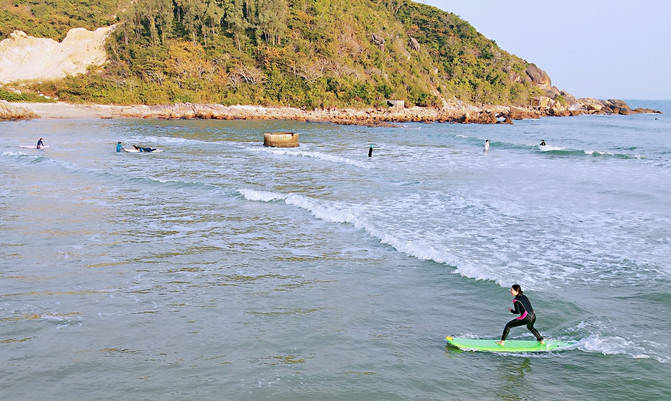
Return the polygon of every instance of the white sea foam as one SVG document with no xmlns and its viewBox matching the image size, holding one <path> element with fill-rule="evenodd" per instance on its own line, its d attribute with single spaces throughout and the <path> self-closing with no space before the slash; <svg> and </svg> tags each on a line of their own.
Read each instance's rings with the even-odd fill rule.
<svg viewBox="0 0 671 401">
<path fill-rule="evenodd" d="M 587 352 L 598 352 L 607 355 L 627 355 L 635 359 L 648 359 L 652 358 L 666 364 L 667 360 L 658 356 L 650 356 L 643 347 L 637 345 L 630 341 L 618 336 L 601 336 L 598 334 L 593 334 L 585 338 L 578 342 L 578 348 Z"/>
<path fill-rule="evenodd" d="M 549 145 L 542 145 L 544 146 L 538 145 L 539 150 L 545 152 L 551 151 L 555 151 L 566 150 L 566 148 L 561 147 L 557 147 Z"/>
<path fill-rule="evenodd" d="M 28 156 L 38 157 L 40 156 L 30 155 L 29 155 L 25 153 L 16 151 L 4 151 L 3 150 L 2 155 L 7 157 L 11 157 Z"/>
<path fill-rule="evenodd" d="M 398 251 L 421 260 L 428 260 L 453 266 L 457 265 L 457 260 L 446 250 L 439 250 L 426 241 L 411 239 L 389 233 L 388 231 L 377 227 L 366 218 L 367 213 L 364 207 L 356 205 L 347 205 L 342 203 L 311 199 L 302 195 L 292 194 L 288 195 L 271 192 L 240 189 L 237 191 L 248 200 L 269 202 L 283 200 L 286 204 L 299 207 L 308 211 L 315 217 L 328 222 L 350 224 L 377 239 L 383 244 L 391 246 Z"/>
<path fill-rule="evenodd" d="M 415 258 L 449 265 L 457 268 L 458 273 L 471 278 L 486 280 L 491 280 L 491 272 L 484 271 L 469 264 L 461 263 L 447 250 L 439 250 L 432 244 L 424 239 L 406 238 L 398 234 L 403 230 L 398 230 L 392 233 L 371 223 L 365 216 L 369 214 L 362 206 L 358 206 L 312 199 L 301 195 L 293 194 L 288 195 L 272 192 L 241 189 L 237 191 L 248 200 L 265 202 L 282 201 L 289 205 L 293 205 L 308 211 L 314 216 L 322 220 L 337 223 L 351 224 L 355 227 L 364 231 L 384 244 L 391 246 L 398 251 Z M 503 285 L 503 280 L 496 280 L 499 284 Z"/>
<path fill-rule="evenodd" d="M 293 150 L 261 147 L 248 147 L 244 149 L 246 150 L 254 152 L 263 152 L 270 153 L 275 155 L 284 156 L 301 157 L 319 159 L 325 161 L 341 164 L 345 164 L 367 169 L 372 168 L 372 165 L 367 163 L 351 159 L 344 157 L 316 151 L 309 151 L 297 149 Z"/>
<path fill-rule="evenodd" d="M 266 202 L 281 201 L 308 211 L 317 218 L 333 223 L 350 224 L 398 251 L 415 258 L 453 266 L 456 274 L 476 280 L 492 281 L 506 288 L 512 278 L 529 289 L 557 288 L 571 282 L 592 285 L 596 283 L 615 280 L 633 283 L 648 279 L 652 275 L 665 274 L 652 263 L 647 261 L 651 254 L 642 246 L 648 256 L 632 260 L 616 254 L 597 251 L 618 246 L 620 239 L 610 236 L 593 236 L 586 232 L 578 236 L 563 237 L 559 242 L 552 233 L 576 225 L 576 220 L 585 227 L 611 227 L 618 222 L 599 214 L 570 216 L 544 207 L 542 222 L 529 217 L 530 210 L 510 201 L 502 200 L 480 200 L 476 194 L 471 193 L 469 198 L 453 193 L 438 192 L 400 198 L 376 199 L 367 204 L 337 202 L 311 198 L 302 195 L 240 189 L 239 193 L 249 200 Z M 617 219 L 634 221 L 639 217 L 622 215 Z M 644 270 L 645 274 L 631 275 L 632 269 Z M 516 227 L 512 233 L 507 230 L 510 226 Z M 473 237 L 472 232 L 480 233 Z"/>
<path fill-rule="evenodd" d="M 624 355 L 636 359 L 653 359 L 663 363 L 668 363 L 671 359 L 667 356 L 662 355 L 664 352 L 659 344 L 648 341 L 644 341 L 640 343 L 635 339 L 627 339 L 621 336 L 615 335 L 603 334 L 603 331 L 611 332 L 615 329 L 599 321 L 592 321 L 588 322 L 582 321 L 575 327 L 578 331 L 587 333 L 587 336 L 583 338 L 576 343 L 575 347 L 585 352 L 593 352 L 600 353 L 604 355 Z"/>
<path fill-rule="evenodd" d="M 614 154 L 609 152 L 593 150 L 584 150 L 584 153 L 587 155 L 593 155 L 595 154 L 600 155 L 613 156 Z"/>
<path fill-rule="evenodd" d="M 240 189 L 237 191 L 247 199 L 253 201 L 258 201 L 269 202 L 277 200 L 281 200 L 286 198 L 286 195 L 284 195 L 272 192 L 252 190 L 250 189 Z"/>
<path fill-rule="evenodd" d="M 507 287 L 509 284 L 509 277 L 522 276 L 516 269 L 509 269 L 503 274 L 497 271 L 488 268 L 484 265 L 477 265 L 470 263 L 460 262 L 462 263 L 455 263 L 456 268 L 454 273 L 478 281 L 493 281 L 502 287 Z M 524 284 L 524 288 L 533 288 L 533 285 L 530 286 L 528 281 Z"/>
<path fill-rule="evenodd" d="M 162 136 L 151 136 L 139 135 L 128 137 L 123 139 L 123 142 L 147 143 L 158 144 L 175 144 L 180 145 L 191 144 L 195 144 L 200 145 L 205 144 L 210 145 L 219 143 L 217 142 L 212 142 L 190 139 L 178 137 Z"/>
</svg>

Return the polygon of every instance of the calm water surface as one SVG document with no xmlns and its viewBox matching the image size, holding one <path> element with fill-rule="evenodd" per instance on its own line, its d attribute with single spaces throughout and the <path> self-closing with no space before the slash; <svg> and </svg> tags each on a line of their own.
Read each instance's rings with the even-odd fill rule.
<svg viewBox="0 0 671 401">
<path fill-rule="evenodd" d="M 0 399 L 5 400 L 309 400 L 396 400 L 671 399 L 671 102 L 632 104 L 666 110 L 662 116 L 550 118 L 501 126 L 435 124 L 374 128 L 281 122 L 86 120 L 48 120 L 0 123 Z M 540 355 L 503 355 L 454 351 L 445 347 L 444 335 L 496 338 L 510 316 L 508 286 L 516 281 L 525 288 L 538 313 L 537 327 L 545 337 L 577 341 L 573 350 Z M 301 134 L 300 149 L 272 149 L 261 146 L 263 131 L 293 130 Z M 165 152 L 149 154 L 114 153 L 115 141 L 160 148 Z M 22 148 L 42 136 L 50 147 L 43 151 Z M 512 338 L 532 338 L 524 329 L 513 329 Z M 481 152 L 486 137 L 492 142 L 489 153 Z M 543 151 L 536 146 L 542 138 L 551 146 Z M 366 157 L 369 144 L 375 145 L 373 158 Z"/>
</svg>

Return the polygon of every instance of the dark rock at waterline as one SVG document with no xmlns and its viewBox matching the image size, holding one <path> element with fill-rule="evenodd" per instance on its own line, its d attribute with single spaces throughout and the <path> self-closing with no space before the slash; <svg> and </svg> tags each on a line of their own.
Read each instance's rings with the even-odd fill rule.
<svg viewBox="0 0 671 401">
<path fill-rule="evenodd" d="M 539 111 L 530 109 L 514 107 L 511 107 L 507 116 L 506 117 L 513 120 L 536 119 L 542 116 Z"/>
<path fill-rule="evenodd" d="M 629 110 L 630 108 L 626 102 L 620 99 L 609 99 L 605 102 L 607 102 L 613 106 L 613 108 L 625 109 Z"/>
<path fill-rule="evenodd" d="M 662 114 L 661 111 L 656 110 L 648 108 L 635 108 L 637 109 L 633 109 L 632 112 L 638 114 Z"/>
</svg>

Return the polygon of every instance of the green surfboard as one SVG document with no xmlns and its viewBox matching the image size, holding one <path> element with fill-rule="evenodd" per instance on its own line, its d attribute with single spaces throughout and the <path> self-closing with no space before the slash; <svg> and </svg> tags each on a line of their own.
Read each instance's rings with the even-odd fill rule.
<svg viewBox="0 0 671 401">
<path fill-rule="evenodd" d="M 496 343 L 494 339 L 484 339 L 462 338 L 447 336 L 446 340 L 449 345 L 467 351 L 503 352 L 511 353 L 516 352 L 541 352 L 558 351 L 569 347 L 575 343 L 556 340 L 547 340 L 542 344 L 535 340 L 506 340 L 503 346 Z"/>
</svg>

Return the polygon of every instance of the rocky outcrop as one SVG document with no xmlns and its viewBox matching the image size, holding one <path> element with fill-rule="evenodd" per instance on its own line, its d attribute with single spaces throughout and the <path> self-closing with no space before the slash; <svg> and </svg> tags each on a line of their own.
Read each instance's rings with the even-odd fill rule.
<svg viewBox="0 0 671 401">
<path fill-rule="evenodd" d="M 549 89 L 551 88 L 551 80 L 548 74 L 544 71 L 539 68 L 534 64 L 529 64 L 525 71 L 527 75 L 532 81 L 532 82 L 538 86 Z"/>
<path fill-rule="evenodd" d="M 518 107 L 510 107 L 509 112 L 506 117 L 513 120 L 536 119 L 541 117 L 541 113 L 535 109 L 531 109 Z"/>
<path fill-rule="evenodd" d="M 575 116 L 585 114 L 612 114 L 625 115 L 645 113 L 660 113 L 659 111 L 643 108 L 631 109 L 623 100 L 617 99 L 600 100 L 591 98 L 584 98 L 578 99 L 569 93 L 563 91 L 552 85 L 549 75 L 534 64 L 529 64 L 525 70 L 526 76 L 522 78 L 528 82 L 530 81 L 542 90 L 544 95 L 532 99 L 530 108 L 533 112 L 523 108 L 510 107 L 510 111 L 505 115 L 512 119 L 536 118 L 540 116 Z M 511 68 L 507 67 L 503 69 L 517 82 L 519 78 Z M 533 113 L 537 113 L 537 117 L 532 117 Z"/>
<path fill-rule="evenodd" d="M 107 37 L 116 26 L 110 26 L 91 31 L 81 28 L 71 29 L 64 40 L 60 43 L 52 39 L 32 37 L 21 31 L 14 31 L 7 39 L 0 41 L 0 83 L 6 83 L 21 80 L 38 80 L 59 79 L 69 75 L 85 73 L 89 66 L 98 66 L 105 63 L 107 56 L 104 44 Z"/>
<path fill-rule="evenodd" d="M 582 105 L 586 112 L 590 113 L 590 114 L 594 113 L 598 113 L 602 111 L 604 107 L 603 103 L 600 101 L 596 99 L 590 98 L 581 98 L 583 99 L 579 99 L 579 101 Z"/>
<path fill-rule="evenodd" d="M 420 45 L 418 41 L 415 38 L 411 37 L 410 36 L 408 44 L 411 49 L 417 51 L 421 50 L 420 49 Z"/>
<path fill-rule="evenodd" d="M 372 33 L 371 36 L 371 41 L 376 45 L 382 50 L 384 50 L 385 43 L 385 39 L 381 36 L 374 33 Z"/>
<path fill-rule="evenodd" d="M 648 108 L 635 108 L 637 109 L 633 109 L 632 112 L 634 114 L 662 114 L 660 111 Z"/>
<path fill-rule="evenodd" d="M 495 105 L 476 106 L 461 102 L 455 101 L 442 108 L 414 107 L 400 108 L 340 109 L 320 109 L 308 110 L 290 107 L 234 106 L 225 106 L 217 104 L 195 104 L 187 103 L 149 106 L 145 105 L 126 106 L 110 105 L 87 105 L 60 103 L 29 103 L 9 104 L 5 102 L 0 103 L 0 116 L 2 107 L 22 107 L 23 111 L 13 113 L 14 118 L 27 118 L 36 117 L 35 112 L 44 118 L 101 118 L 186 119 L 251 120 L 290 120 L 312 122 L 330 122 L 340 124 L 377 126 L 405 122 L 443 122 L 488 124 L 505 123 L 510 124 L 513 120 L 534 119 L 546 116 L 572 116 L 584 114 L 616 114 L 650 112 L 659 113 L 649 109 L 631 109 L 624 102 L 617 100 L 578 99 L 574 105 L 565 99 L 557 100 L 547 98 L 546 102 L 541 105 L 522 107 Z"/>
<path fill-rule="evenodd" d="M 631 109 L 629 105 L 625 101 L 618 99 L 599 100 L 591 98 L 582 98 L 578 100 L 582 114 L 611 114 L 626 115 L 647 113 L 658 114 L 662 113 L 659 111 L 647 108 L 643 108 Z"/>
<path fill-rule="evenodd" d="M 26 108 L 14 105 L 5 101 L 0 100 L 0 120 L 18 120 L 38 118 L 39 116 Z"/>
</svg>

